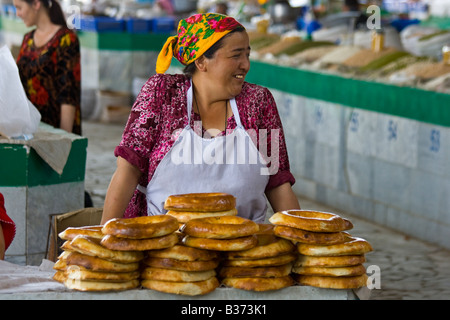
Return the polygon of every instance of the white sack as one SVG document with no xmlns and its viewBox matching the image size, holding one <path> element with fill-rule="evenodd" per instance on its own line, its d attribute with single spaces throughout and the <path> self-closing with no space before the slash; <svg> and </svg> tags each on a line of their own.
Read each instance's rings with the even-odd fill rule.
<svg viewBox="0 0 450 320">
<path fill-rule="evenodd" d="M 29 101 L 24 90 L 21 82 L 17 65 L 8 47 L 6 45 L 0 48 L 0 134 L 11 138 L 25 136 L 31 137 L 37 129 L 41 119 L 41 115 L 34 105 Z"/>
</svg>

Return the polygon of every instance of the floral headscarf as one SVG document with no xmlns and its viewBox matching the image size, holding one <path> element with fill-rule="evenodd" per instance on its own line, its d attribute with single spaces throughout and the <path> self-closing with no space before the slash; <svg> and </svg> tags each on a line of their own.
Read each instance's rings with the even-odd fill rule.
<svg viewBox="0 0 450 320">
<path fill-rule="evenodd" d="M 176 36 L 169 37 L 163 47 L 158 57 L 156 65 L 156 73 L 162 73 L 166 72 L 170 65 L 173 56 L 185 66 L 194 61 L 210 48 L 211 46 L 227 34 L 238 27 L 243 26 L 233 18 L 228 16 L 214 13 L 208 13 L 206 14 L 197 14 L 190 17 L 179 22 Z"/>
</svg>

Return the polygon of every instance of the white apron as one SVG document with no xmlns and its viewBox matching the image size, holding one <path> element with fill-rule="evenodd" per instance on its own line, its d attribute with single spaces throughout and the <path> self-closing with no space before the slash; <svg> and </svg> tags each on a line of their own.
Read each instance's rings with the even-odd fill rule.
<svg viewBox="0 0 450 320">
<path fill-rule="evenodd" d="M 139 191 L 146 193 L 148 215 L 154 215 L 165 214 L 164 203 L 168 196 L 178 194 L 212 192 L 224 192 L 235 196 L 238 215 L 252 220 L 256 222 L 264 222 L 267 209 L 267 201 L 264 193 L 269 177 L 262 173 L 266 167 L 266 163 L 241 123 L 235 99 L 229 100 L 237 126 L 233 132 L 225 136 L 221 136 L 210 139 L 203 138 L 191 128 L 190 121 L 192 106 L 192 82 L 187 95 L 187 111 L 189 120 L 187 126 L 183 129 L 172 147 L 159 164 L 146 188 L 139 186 Z"/>
</svg>

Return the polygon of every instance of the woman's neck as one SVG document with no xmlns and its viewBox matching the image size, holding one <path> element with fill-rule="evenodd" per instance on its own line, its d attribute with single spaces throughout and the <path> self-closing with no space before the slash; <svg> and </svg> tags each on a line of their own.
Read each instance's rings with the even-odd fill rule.
<svg viewBox="0 0 450 320">
<path fill-rule="evenodd" d="M 36 47 L 40 47 L 46 44 L 53 37 L 55 33 L 59 30 L 60 26 L 55 24 L 51 21 L 49 16 L 45 12 L 41 12 L 38 17 L 38 18 L 36 22 L 36 30 L 34 34 L 34 40 Z"/>
<path fill-rule="evenodd" d="M 200 81 L 196 81 L 193 77 L 193 110 L 200 115 L 203 127 L 205 130 L 216 129 L 220 132 L 226 129 L 228 117 L 232 115 L 231 109 L 229 108 L 228 99 L 223 97 L 220 97 L 208 83 L 203 83 Z M 212 134 L 214 137 L 216 134 Z"/>
<path fill-rule="evenodd" d="M 39 32 L 46 33 L 50 32 L 54 29 L 55 25 L 51 21 L 50 16 L 48 15 L 43 7 L 41 7 L 38 14 L 36 24 L 36 30 L 39 30 Z"/>
<path fill-rule="evenodd" d="M 222 92 L 215 87 L 208 81 L 206 81 L 200 77 L 196 77 L 195 74 L 192 78 L 193 87 L 193 91 L 199 104 L 200 104 L 205 108 L 209 108 L 217 104 L 221 104 L 226 101 L 230 98 L 223 96 L 223 92 Z"/>
</svg>

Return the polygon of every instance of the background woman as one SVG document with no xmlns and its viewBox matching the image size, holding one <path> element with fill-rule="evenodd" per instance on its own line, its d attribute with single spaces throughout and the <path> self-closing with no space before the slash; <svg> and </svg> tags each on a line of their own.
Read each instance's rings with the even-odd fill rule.
<svg viewBox="0 0 450 320">
<path fill-rule="evenodd" d="M 80 101 L 81 97 L 80 70 L 80 52 L 78 39 L 75 33 L 67 28 L 66 20 L 59 4 L 56 0 L 12 0 L 17 11 L 17 16 L 21 18 L 27 27 L 36 26 L 33 30 L 25 34 L 17 60 L 21 80 L 28 97 L 41 113 L 41 121 L 76 134 L 81 134 L 81 116 Z"/>
<path fill-rule="evenodd" d="M 143 87 L 133 107 L 120 144 L 115 151 L 117 166 L 106 195 L 102 223 L 112 218 L 164 214 L 164 202 L 168 195 L 201 192 L 226 192 L 236 197 L 238 215 L 259 222 L 264 222 L 268 199 L 274 211 L 300 208 L 298 201 L 290 186 L 296 181 L 289 170 L 289 162 L 281 123 L 274 99 L 266 88 L 245 82 L 245 77 L 250 67 L 250 54 L 249 39 L 245 28 L 233 18 L 218 14 L 198 14 L 179 22 L 177 34 L 167 40 L 158 58 L 156 68 L 157 75 L 151 77 Z M 220 149 L 224 141 L 249 142 L 227 145 L 226 151 L 235 154 L 242 153 L 254 158 L 260 156 L 260 146 L 266 150 L 273 150 L 272 154 L 268 154 L 277 165 L 270 175 L 261 174 L 267 167 L 266 163 L 218 161 L 205 161 L 204 155 Z M 170 65 L 173 56 L 185 66 L 185 74 L 164 74 Z M 193 156 L 179 161 L 180 150 Z M 253 141 L 249 131 L 256 134 Z"/>
</svg>

